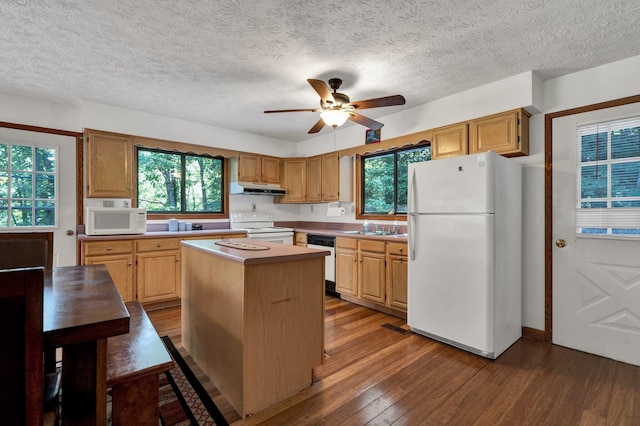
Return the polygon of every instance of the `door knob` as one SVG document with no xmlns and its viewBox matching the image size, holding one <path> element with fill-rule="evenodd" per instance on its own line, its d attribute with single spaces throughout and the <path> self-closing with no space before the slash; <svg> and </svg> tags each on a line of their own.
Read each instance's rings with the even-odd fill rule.
<svg viewBox="0 0 640 426">
<path fill-rule="evenodd" d="M 74 231 L 72 230 L 67 230 L 66 233 L 67 236 L 72 236 L 74 235 Z"/>
<path fill-rule="evenodd" d="M 558 239 L 555 243 L 557 247 L 562 248 L 564 248 L 566 245 L 566 241 L 563 239 Z"/>
</svg>

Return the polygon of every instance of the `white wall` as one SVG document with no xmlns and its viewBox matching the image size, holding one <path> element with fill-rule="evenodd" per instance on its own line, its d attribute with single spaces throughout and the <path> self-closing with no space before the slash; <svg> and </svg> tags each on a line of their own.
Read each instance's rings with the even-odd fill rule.
<svg viewBox="0 0 640 426">
<path fill-rule="evenodd" d="M 633 95 L 640 94 L 640 56 L 638 56 L 543 82 L 531 71 L 378 119 L 386 124 L 381 135 L 385 139 L 520 107 L 524 107 L 534 114 L 531 118 L 530 155 L 516 160 L 523 163 L 523 239 L 523 325 L 544 330 L 544 114 L 552 112 Z M 0 121 L 79 131 L 86 127 L 164 139 L 181 141 L 281 156 L 309 156 L 363 144 L 364 128 L 354 123 L 297 144 L 203 124 L 89 102 L 75 103 L 58 103 L 0 93 Z M 340 217 L 327 217 L 326 204 L 304 205 L 274 205 L 271 196 L 231 195 L 230 200 L 232 210 L 250 209 L 255 202 L 257 209 L 273 212 L 278 220 L 298 220 L 356 222 L 352 203 L 346 203 L 347 214 Z"/>
</svg>

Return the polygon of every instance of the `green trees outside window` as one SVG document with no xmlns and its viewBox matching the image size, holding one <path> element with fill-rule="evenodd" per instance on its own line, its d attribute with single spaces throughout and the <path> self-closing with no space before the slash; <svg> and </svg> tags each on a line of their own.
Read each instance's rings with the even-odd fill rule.
<svg viewBox="0 0 640 426">
<path fill-rule="evenodd" d="M 223 213 L 224 205 L 224 162 L 223 158 L 158 150 L 139 147 L 137 151 L 137 163 L 138 167 L 137 184 L 137 206 L 146 208 L 149 213 Z"/>
<path fill-rule="evenodd" d="M 431 146 L 421 146 L 392 152 L 367 156 L 362 158 L 362 171 L 363 175 L 361 192 L 363 199 L 363 214 L 387 215 L 392 214 L 406 214 L 407 210 L 408 178 L 408 164 L 415 162 L 431 160 Z"/>
<path fill-rule="evenodd" d="M 16 228 L 35 227 L 51 227 L 56 225 L 56 189 L 57 169 L 56 164 L 57 152 L 56 148 L 4 143 L 0 143 L 0 227 Z"/>
</svg>

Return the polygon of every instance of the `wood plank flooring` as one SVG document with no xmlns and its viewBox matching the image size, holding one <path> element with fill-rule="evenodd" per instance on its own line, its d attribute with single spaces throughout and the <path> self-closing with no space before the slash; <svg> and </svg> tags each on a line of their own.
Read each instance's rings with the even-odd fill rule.
<svg viewBox="0 0 640 426">
<path fill-rule="evenodd" d="M 640 425 L 640 368 L 532 339 L 522 338 L 495 361 L 491 361 L 406 331 L 408 327 L 403 320 L 328 296 L 325 301 L 325 362 L 315 370 L 313 385 L 284 401 L 243 420 L 239 416 L 192 360 L 181 345 L 180 307 L 148 312 L 149 316 L 160 335 L 168 335 L 192 368 L 228 421 L 240 425 L 445 425 Z"/>
</svg>

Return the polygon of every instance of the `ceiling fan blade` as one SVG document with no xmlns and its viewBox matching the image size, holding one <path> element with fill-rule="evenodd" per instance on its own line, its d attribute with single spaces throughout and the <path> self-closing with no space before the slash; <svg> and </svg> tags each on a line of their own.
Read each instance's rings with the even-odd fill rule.
<svg viewBox="0 0 640 426">
<path fill-rule="evenodd" d="M 389 96 L 358 101 L 347 104 L 357 109 L 361 109 L 381 107 L 401 105 L 405 105 L 405 98 L 401 95 L 393 95 Z"/>
<path fill-rule="evenodd" d="M 329 88 L 325 82 L 321 80 L 307 79 L 309 83 L 319 95 L 323 103 L 327 103 L 333 105 L 335 104 L 335 100 Z"/>
<path fill-rule="evenodd" d="M 274 113 L 293 112 L 315 112 L 319 110 L 316 108 L 314 109 L 297 109 L 277 110 L 272 110 L 264 111 L 264 113 Z"/>
<path fill-rule="evenodd" d="M 359 114 L 351 112 L 349 119 L 370 129 L 374 130 L 378 130 L 382 128 L 384 124 Z"/>
<path fill-rule="evenodd" d="M 315 124 L 308 132 L 310 134 L 319 132 L 325 125 L 325 123 L 321 117 Z"/>
</svg>

